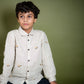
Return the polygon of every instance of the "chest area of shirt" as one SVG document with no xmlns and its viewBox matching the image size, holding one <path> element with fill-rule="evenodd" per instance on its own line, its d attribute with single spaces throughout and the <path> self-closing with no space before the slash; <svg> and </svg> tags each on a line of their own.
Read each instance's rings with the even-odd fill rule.
<svg viewBox="0 0 84 84">
<path fill-rule="evenodd" d="M 41 39 L 38 35 L 38 37 L 34 36 L 22 36 L 24 37 L 19 36 L 17 37 L 16 38 L 16 45 L 15 45 L 17 49 L 21 49 L 25 50 L 30 49 L 35 49 L 35 50 L 39 48 L 41 48 Z"/>
</svg>

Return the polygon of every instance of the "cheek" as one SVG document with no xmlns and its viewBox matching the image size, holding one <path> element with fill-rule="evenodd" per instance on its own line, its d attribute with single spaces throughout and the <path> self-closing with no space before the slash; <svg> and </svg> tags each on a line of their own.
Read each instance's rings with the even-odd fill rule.
<svg viewBox="0 0 84 84">
<path fill-rule="evenodd" d="M 19 23 L 23 22 L 23 20 L 19 18 L 18 21 Z"/>
<path fill-rule="evenodd" d="M 30 23 L 31 23 L 35 22 L 32 20 L 27 21 Z"/>
<path fill-rule="evenodd" d="M 24 22 L 20 21 L 17 23 L 21 24 Z"/>
</svg>

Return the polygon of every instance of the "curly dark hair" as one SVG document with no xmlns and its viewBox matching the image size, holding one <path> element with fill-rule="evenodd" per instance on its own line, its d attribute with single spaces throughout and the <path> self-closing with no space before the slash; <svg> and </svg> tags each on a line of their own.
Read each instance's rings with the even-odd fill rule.
<svg viewBox="0 0 84 84">
<path fill-rule="evenodd" d="M 26 1 L 28 2 L 24 1 L 23 2 L 17 3 L 16 6 L 15 10 L 17 19 L 18 17 L 18 13 L 20 12 L 24 13 L 23 12 L 27 13 L 25 12 L 30 12 L 30 11 L 34 13 L 34 18 L 38 18 L 38 13 L 39 15 L 40 11 L 31 1 Z"/>
</svg>

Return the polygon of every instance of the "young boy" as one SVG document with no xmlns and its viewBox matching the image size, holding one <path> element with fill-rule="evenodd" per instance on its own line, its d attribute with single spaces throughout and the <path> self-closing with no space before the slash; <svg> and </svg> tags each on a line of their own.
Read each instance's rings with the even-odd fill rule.
<svg viewBox="0 0 84 84">
<path fill-rule="evenodd" d="M 36 21 L 38 17 L 38 15 L 40 11 L 31 1 L 26 1 L 28 2 L 23 1 L 25 2 L 18 3 L 16 6 L 16 15 L 18 22 L 20 25 L 19 29 L 10 31 L 7 36 L 5 47 L 4 56 L 3 74 L 2 84 L 56 84 L 56 77 L 55 79 L 56 72 L 55 67 L 54 65 L 51 51 L 46 34 L 42 31 L 33 29 L 33 25 Z M 41 72 L 43 71 L 44 72 L 45 78 L 43 76 Z"/>
</svg>

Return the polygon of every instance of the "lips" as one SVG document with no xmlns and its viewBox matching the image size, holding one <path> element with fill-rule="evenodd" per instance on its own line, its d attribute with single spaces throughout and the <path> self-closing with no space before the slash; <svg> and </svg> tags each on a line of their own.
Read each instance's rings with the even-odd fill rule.
<svg viewBox="0 0 84 84">
<path fill-rule="evenodd" d="M 22 24 L 25 25 L 29 25 L 26 23 Z"/>
</svg>

